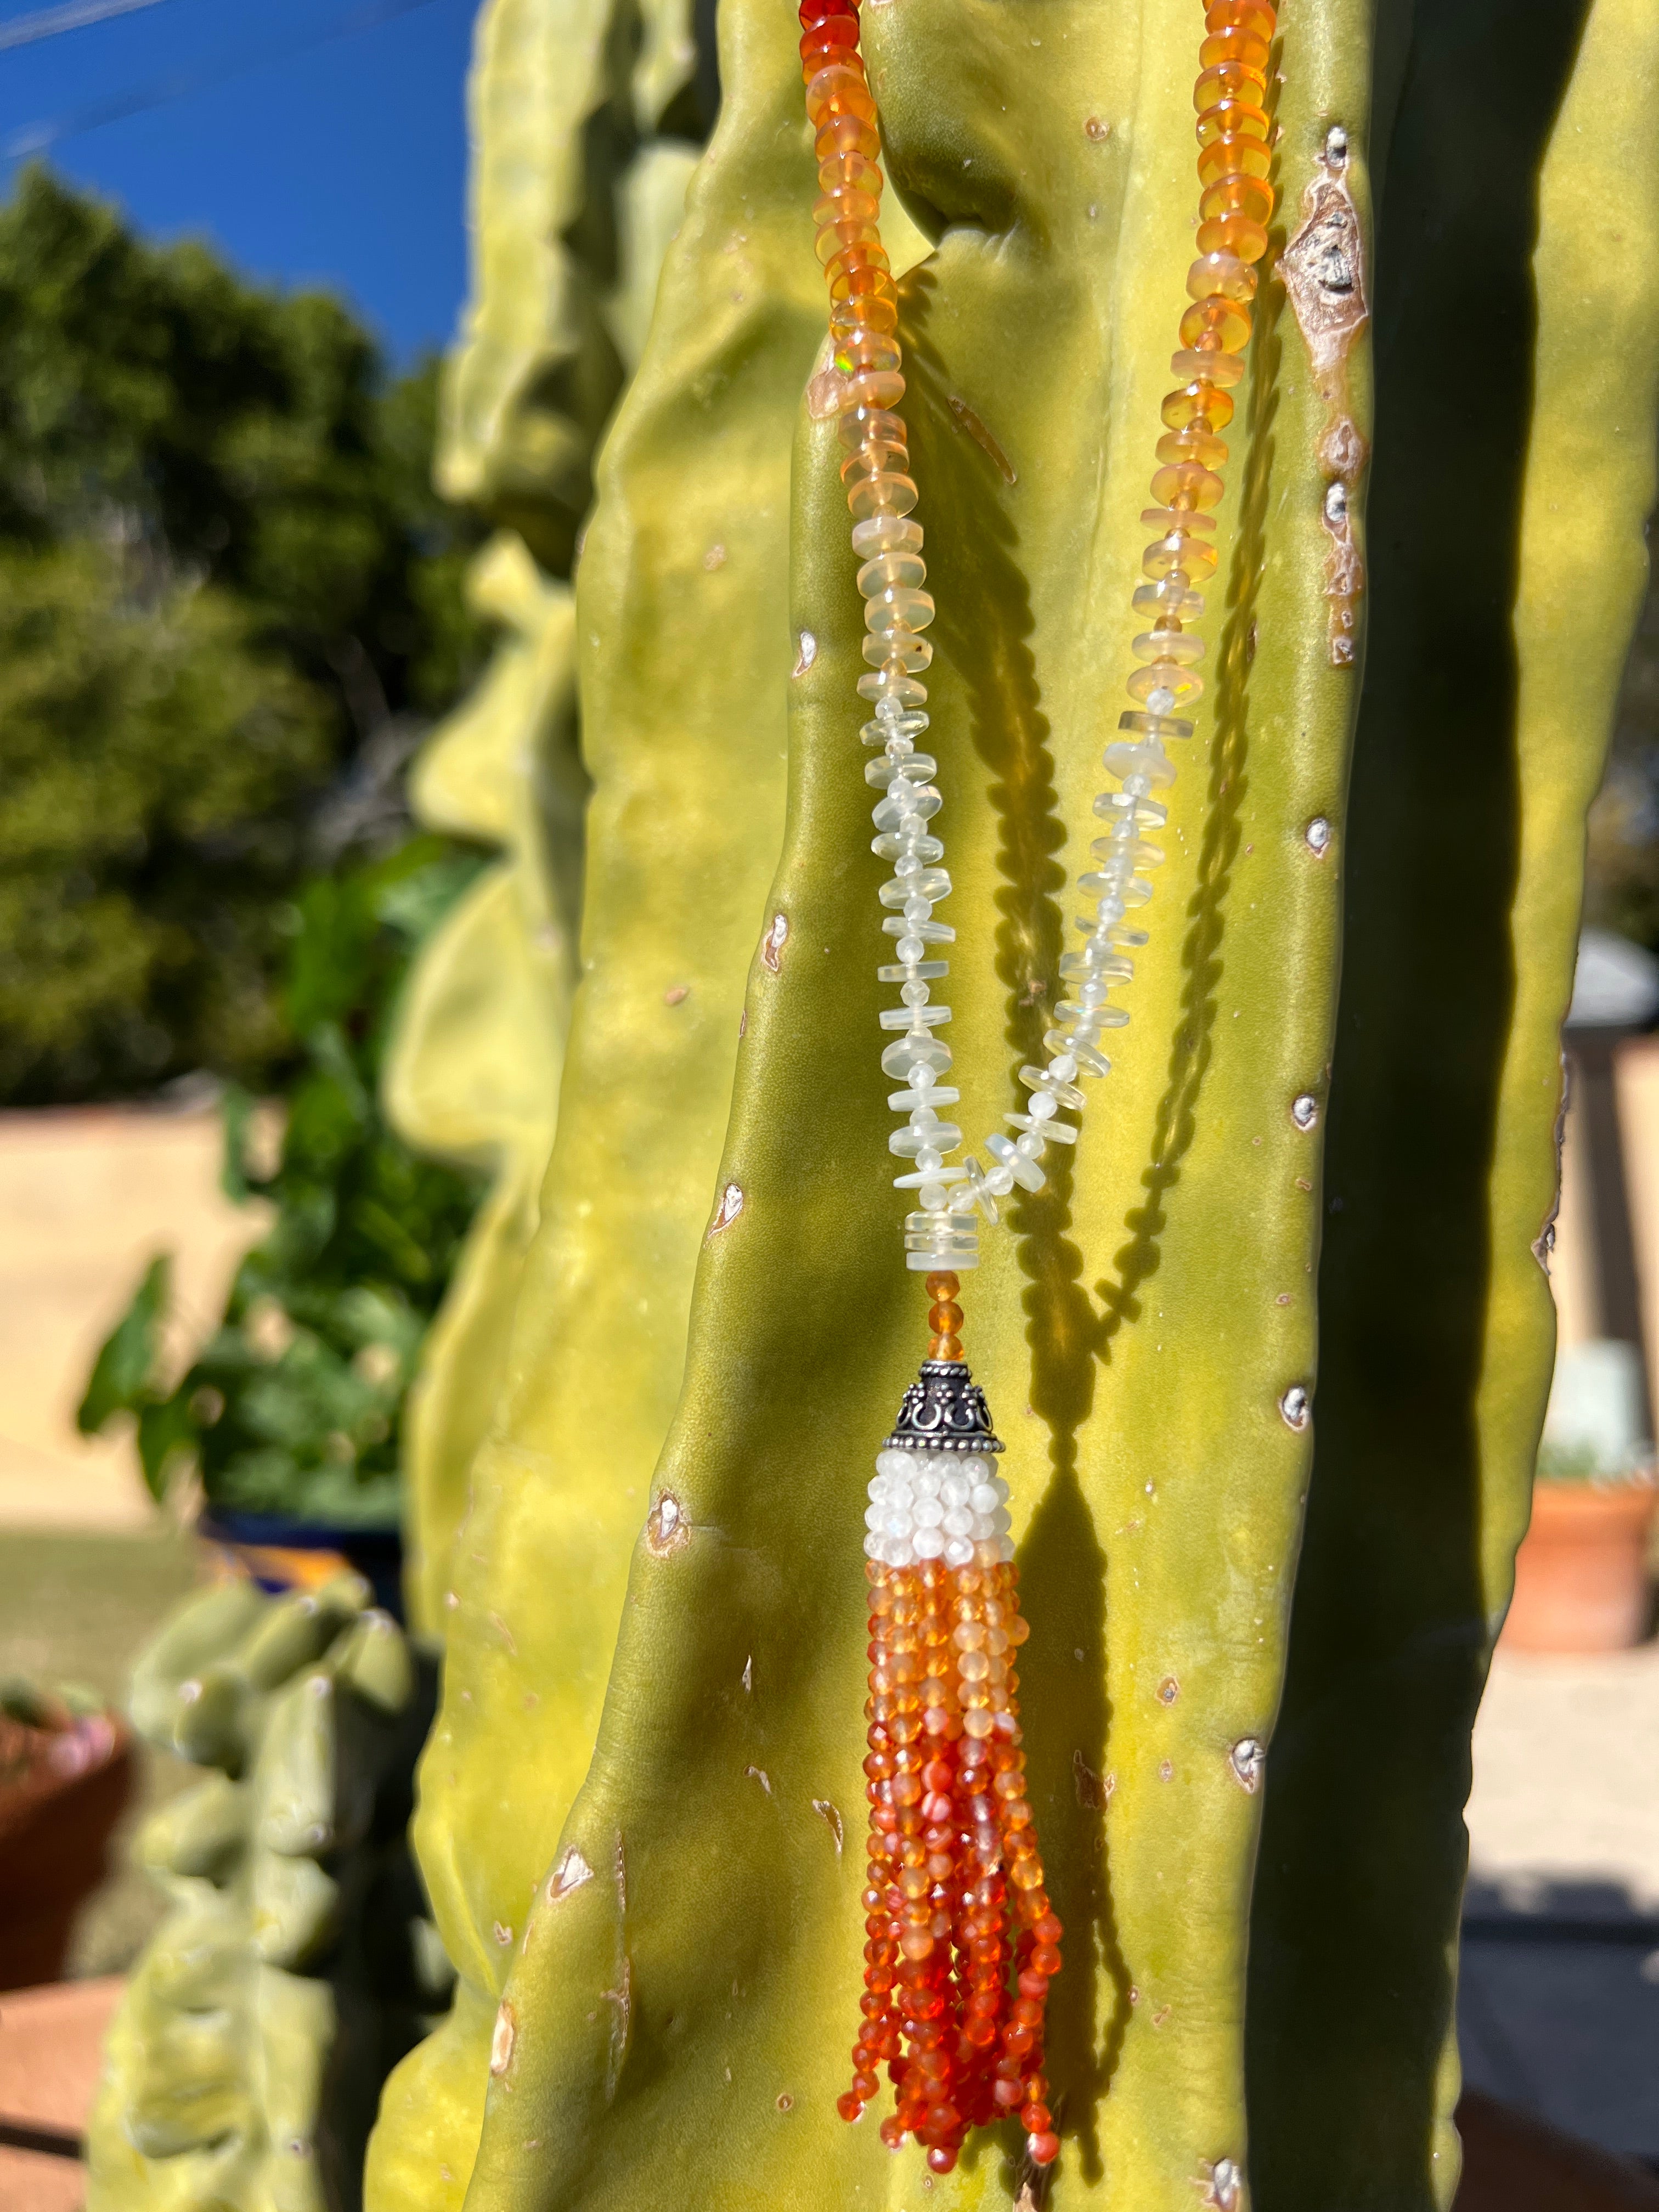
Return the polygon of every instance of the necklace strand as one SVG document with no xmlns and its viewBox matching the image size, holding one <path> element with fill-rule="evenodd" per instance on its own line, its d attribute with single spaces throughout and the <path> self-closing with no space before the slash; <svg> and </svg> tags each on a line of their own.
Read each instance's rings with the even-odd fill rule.
<svg viewBox="0 0 1659 2212">
<path fill-rule="evenodd" d="M 879 790 L 873 850 L 895 866 L 880 894 L 895 957 L 877 973 L 900 986 L 900 1006 L 882 1012 L 890 1107 L 907 1116 L 889 1146 L 913 1165 L 895 1182 L 917 1196 L 904 1226 L 907 1267 L 927 1275 L 933 1340 L 868 1487 L 869 1662 L 865 1987 L 844 2118 L 860 2118 L 886 2066 L 896 2100 L 879 2133 L 890 2148 L 914 2136 L 935 2173 L 951 2172 L 967 2130 L 1018 2113 L 1032 2169 L 1048 2168 L 1060 2148 L 1043 2067 L 1047 1989 L 1060 1966 L 1061 1924 L 1048 1898 L 1024 1771 L 1015 1661 L 1025 1638 L 998 1440 L 963 1358 L 958 1271 L 977 1264 L 976 1212 L 994 1225 L 1000 1198 L 1043 1187 L 1045 1146 L 1077 1141 L 1082 1076 L 1109 1073 L 1101 1039 L 1130 1018 L 1109 994 L 1128 981 L 1146 933 L 1130 923 L 1164 855 L 1145 836 L 1168 818 L 1158 793 L 1176 779 L 1164 740 L 1190 737 L 1204 645 L 1191 631 L 1218 560 L 1213 519 L 1256 279 L 1273 203 L 1266 84 L 1276 15 L 1267 0 L 1210 0 L 1194 94 L 1202 195 L 1194 260 L 1145 523 L 1155 530 L 1131 604 L 1147 627 L 1133 638 L 1130 699 L 1103 762 L 1115 785 L 1093 804 L 1107 827 L 1077 888 L 1095 908 L 1077 920 L 1083 943 L 1060 963 L 1065 988 L 1042 1064 L 1020 1067 L 1030 1108 L 984 1139 L 993 1166 L 947 1163 L 962 1143 L 941 1029 L 951 1012 L 931 999 L 955 932 L 932 917 L 952 886 L 930 823 L 942 803 L 923 736 L 933 615 L 903 420 L 896 291 L 877 222 L 883 182 L 877 112 L 859 51 L 858 0 L 803 0 L 801 55 L 818 165 L 817 250 L 830 287 L 843 464 L 866 623 L 866 780 Z"/>
<path fill-rule="evenodd" d="M 1094 907 L 1076 919 L 1083 942 L 1060 959 L 1063 996 L 1044 1040 L 1047 1063 L 1020 1067 L 1029 1111 L 1003 1116 L 1018 1134 L 988 1133 L 988 1171 L 972 1153 L 955 1165 L 963 1132 L 948 1115 L 961 1094 L 942 1080 L 953 1055 L 939 1034 L 951 1010 L 931 1000 L 956 932 L 933 916 L 951 888 L 941 841 L 928 826 L 942 805 L 934 758 L 916 746 L 929 725 L 922 675 L 933 656 L 923 632 L 933 619 L 903 419 L 896 290 L 877 224 L 883 180 L 878 118 L 859 48 L 858 0 L 804 0 L 801 53 L 818 160 L 817 253 L 829 281 L 836 364 L 844 378 L 839 427 L 871 669 L 857 687 L 874 709 L 861 734 L 876 753 L 866 779 L 881 790 L 872 849 L 894 866 L 879 893 L 896 957 L 877 968 L 880 981 L 899 984 L 901 1005 L 880 1013 L 883 1030 L 899 1032 L 881 1054 L 882 1070 L 902 1085 L 888 1101 L 907 1121 L 889 1139 L 891 1152 L 913 1164 L 894 1183 L 917 1194 L 904 1225 L 908 1267 L 918 1272 L 962 1271 L 978 1264 L 976 1212 L 995 1224 L 1000 1199 L 1045 1184 L 1042 1158 L 1048 1143 L 1076 1144 L 1085 1097 L 1079 1079 L 1109 1073 L 1103 1037 L 1130 1019 L 1109 993 L 1129 982 L 1146 934 L 1128 917 L 1152 896 L 1146 875 L 1164 856 L 1146 835 L 1168 820 L 1159 793 L 1176 781 L 1163 741 L 1191 737 L 1205 643 L 1192 633 L 1218 559 L 1212 510 L 1220 502 L 1233 403 L 1273 197 L 1265 88 L 1275 12 L 1266 0 L 1212 0 L 1195 85 L 1200 222 L 1172 369 L 1179 383 L 1164 398 L 1146 524 L 1154 530 L 1131 605 L 1147 627 L 1133 638 L 1130 699 L 1103 763 L 1118 786 L 1093 802 L 1106 827 L 1076 888 Z"/>
</svg>

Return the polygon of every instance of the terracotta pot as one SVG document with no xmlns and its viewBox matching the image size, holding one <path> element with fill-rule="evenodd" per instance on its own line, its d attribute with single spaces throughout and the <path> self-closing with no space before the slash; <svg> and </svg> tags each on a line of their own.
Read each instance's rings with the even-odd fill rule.
<svg viewBox="0 0 1659 2212">
<path fill-rule="evenodd" d="M 1474 2091 L 1464 2091 L 1455 2117 L 1462 2147 L 1462 2169 L 1452 2212 L 1659 2212 L 1659 2179 L 1631 2160 L 1561 2132 L 1539 2118 Z"/>
<path fill-rule="evenodd" d="M 61 1974 L 75 1916 L 103 1878 L 108 1838 L 126 1803 L 133 1784 L 131 1735 L 115 1716 L 95 1714 L 36 1729 L 0 1715 L 0 1990 L 56 1981 Z"/>
<path fill-rule="evenodd" d="M 1641 1641 L 1648 1629 L 1650 1599 L 1645 1561 L 1648 1536 L 1659 1493 L 1650 1483 L 1607 1485 L 1541 1479 L 1534 1485 L 1531 1522 L 1516 1557 L 1515 1595 L 1500 1641 L 1509 1650 L 1583 1653 L 1628 1648 Z"/>
</svg>

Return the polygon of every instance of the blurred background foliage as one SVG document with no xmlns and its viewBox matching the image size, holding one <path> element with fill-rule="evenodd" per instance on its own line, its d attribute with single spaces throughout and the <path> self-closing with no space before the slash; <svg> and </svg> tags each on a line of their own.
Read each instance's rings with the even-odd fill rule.
<svg viewBox="0 0 1659 2212">
<path fill-rule="evenodd" d="M 82 1431 L 95 1433 L 119 1412 L 135 1416 L 139 1460 L 153 1495 L 163 1497 L 172 1476 L 193 1462 L 210 1508 L 285 1516 L 331 1527 L 395 1527 L 398 1520 L 401 1421 L 422 1338 L 445 1290 L 483 1180 L 417 1157 L 382 1120 L 376 1094 L 389 1026 L 413 952 L 483 864 L 437 837 L 412 837 L 386 856 L 309 884 L 301 896 L 283 1010 L 304 1056 L 288 1092 L 279 1158 L 268 1166 L 259 1162 L 253 1097 L 238 1086 L 226 1093 L 226 1185 L 233 1197 L 264 1199 L 275 1211 L 273 1224 L 240 1266 L 222 1322 L 180 1376 L 168 1374 L 170 1268 L 166 1255 L 155 1258 L 98 1359 L 78 1415 Z"/>
<path fill-rule="evenodd" d="M 26 169 L 0 214 L 0 1103 L 36 1104 L 143 1093 L 199 1069 L 268 1089 L 293 1066 L 302 1043 L 279 988 L 285 937 L 304 878 L 407 836 L 400 772 L 430 720 L 451 703 L 481 664 L 484 639 L 460 589 L 480 529 L 431 488 L 439 367 L 434 357 L 394 378 L 368 333 L 334 297 L 252 286 L 200 243 L 155 246 L 39 167 Z"/>
</svg>

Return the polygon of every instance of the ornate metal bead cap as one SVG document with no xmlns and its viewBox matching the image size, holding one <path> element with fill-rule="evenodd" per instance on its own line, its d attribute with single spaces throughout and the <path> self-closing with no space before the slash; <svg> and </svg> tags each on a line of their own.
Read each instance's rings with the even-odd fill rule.
<svg viewBox="0 0 1659 2212">
<path fill-rule="evenodd" d="M 979 1454 L 1000 1454 L 1006 1447 L 994 1433 L 984 1393 L 974 1382 L 965 1363 L 932 1360 L 922 1363 L 917 1380 L 907 1389 L 893 1432 L 885 1440 L 884 1449 L 955 1451 Z"/>
</svg>

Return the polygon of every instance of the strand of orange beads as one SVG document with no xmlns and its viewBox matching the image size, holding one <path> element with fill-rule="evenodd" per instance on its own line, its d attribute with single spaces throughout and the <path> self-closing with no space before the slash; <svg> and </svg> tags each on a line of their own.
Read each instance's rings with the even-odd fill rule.
<svg viewBox="0 0 1659 2212">
<path fill-rule="evenodd" d="M 936 2172 L 951 2171 L 967 2130 L 1018 2112 L 1034 2165 L 1049 2166 L 1060 2150 L 1043 2066 L 1047 1990 L 1060 1966 L 1061 1926 L 1048 1893 L 1024 1771 L 1015 1656 L 1025 1638 L 995 1431 L 963 1358 L 957 1268 L 977 1264 L 976 1210 L 994 1224 L 999 1198 L 1042 1187 L 1046 1144 L 1077 1141 L 1080 1074 L 1106 1075 L 1102 1033 L 1129 1020 L 1109 994 L 1133 975 L 1130 951 L 1146 940 L 1126 917 L 1152 894 L 1139 870 L 1163 859 L 1144 834 L 1168 818 L 1153 793 L 1176 780 L 1164 741 L 1191 737 L 1204 643 L 1192 633 L 1218 558 L 1213 537 L 1233 405 L 1274 198 L 1267 87 L 1276 15 L 1267 0 L 1213 0 L 1206 9 L 1195 93 L 1200 221 L 1157 458 L 1135 612 L 1146 621 L 1107 768 L 1121 787 L 1094 802 L 1108 827 L 1078 888 L 1095 901 L 1079 950 L 1061 960 L 1066 987 L 1042 1066 L 1021 1068 L 1031 1111 L 1006 1117 L 1021 1133 L 986 1139 L 995 1166 L 945 1164 L 962 1133 L 939 1116 L 959 1095 L 939 1083 L 952 1056 L 936 1032 L 951 1017 L 929 999 L 953 932 L 931 918 L 951 886 L 929 823 L 940 806 L 933 760 L 920 752 L 932 616 L 903 421 L 896 290 L 879 236 L 880 131 L 859 46 L 858 0 L 803 0 L 801 52 L 818 165 L 817 250 L 830 286 L 846 482 L 866 608 L 866 742 L 881 749 L 866 774 L 886 794 L 876 811 L 876 852 L 895 861 L 894 881 L 882 889 L 898 959 L 878 973 L 904 986 L 882 1066 L 906 1085 L 889 1101 L 909 1118 L 890 1142 L 915 1168 L 896 1180 L 918 1194 L 906 1226 L 907 1265 L 928 1274 L 930 1352 L 878 1460 L 866 1519 L 870 1598 L 869 1798 L 863 2019 L 841 2113 L 858 2120 L 888 2071 L 896 2101 L 880 2133 L 892 2148 L 913 2135 Z"/>
</svg>

